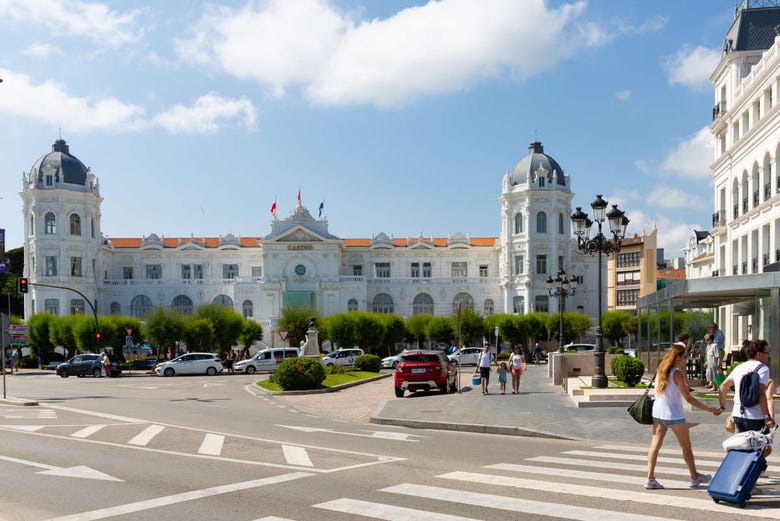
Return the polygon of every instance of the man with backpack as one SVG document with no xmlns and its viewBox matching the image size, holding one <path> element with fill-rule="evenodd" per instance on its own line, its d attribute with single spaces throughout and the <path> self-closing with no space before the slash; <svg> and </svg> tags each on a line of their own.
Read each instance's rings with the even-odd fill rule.
<svg viewBox="0 0 780 521">
<path fill-rule="evenodd" d="M 766 393 L 770 378 L 769 368 L 767 364 L 769 360 L 769 346 L 765 340 L 754 340 L 744 349 L 748 360 L 737 365 L 719 387 L 720 408 L 725 410 L 727 392 L 734 386 L 734 402 L 732 413 L 737 431 L 760 431 L 766 427 L 770 428 L 774 426 L 773 413 L 769 410 Z M 765 451 L 766 457 L 770 451 Z"/>
</svg>

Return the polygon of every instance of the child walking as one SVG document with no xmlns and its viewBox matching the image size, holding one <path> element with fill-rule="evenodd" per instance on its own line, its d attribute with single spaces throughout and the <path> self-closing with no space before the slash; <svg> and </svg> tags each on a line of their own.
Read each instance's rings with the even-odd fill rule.
<svg viewBox="0 0 780 521">
<path fill-rule="evenodd" d="M 500 386 L 500 394 L 505 394 L 506 385 L 507 381 L 507 372 L 508 368 L 506 362 L 501 362 L 497 369 L 498 378 Z"/>
</svg>

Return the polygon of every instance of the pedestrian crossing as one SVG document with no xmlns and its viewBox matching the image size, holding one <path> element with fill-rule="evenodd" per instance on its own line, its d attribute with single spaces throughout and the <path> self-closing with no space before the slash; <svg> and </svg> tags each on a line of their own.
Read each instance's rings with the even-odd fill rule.
<svg viewBox="0 0 780 521">
<path fill-rule="evenodd" d="M 779 480 L 761 479 L 762 493 L 753 498 L 744 509 L 713 502 L 706 492 L 706 486 L 690 490 L 688 473 L 678 449 L 663 449 L 659 458 L 658 479 L 667 489 L 650 491 L 643 488 L 646 474 L 646 447 L 615 447 L 603 446 L 585 450 L 564 450 L 553 456 L 532 456 L 517 462 L 497 462 L 473 469 L 436 474 L 431 480 L 399 483 L 375 490 L 377 501 L 369 501 L 363 493 L 358 497 L 344 496 L 313 504 L 311 517 L 259 517 L 253 521 L 304 521 L 316 519 L 339 519 L 343 517 L 392 521 L 483 521 L 497 519 L 547 518 L 586 521 L 663 521 L 673 519 L 711 519 L 714 515 L 723 518 L 777 519 L 780 514 L 780 496 L 772 490 Z M 721 461 L 722 452 L 697 452 L 697 466 L 701 472 L 714 473 Z M 323 517 L 322 510 L 336 517 Z M 776 466 L 770 475 L 780 473 Z"/>
<path fill-rule="evenodd" d="M 54 409 L 34 407 L 15 406 L 0 406 L 0 418 L 11 419 L 57 419 L 57 414 Z"/>
</svg>

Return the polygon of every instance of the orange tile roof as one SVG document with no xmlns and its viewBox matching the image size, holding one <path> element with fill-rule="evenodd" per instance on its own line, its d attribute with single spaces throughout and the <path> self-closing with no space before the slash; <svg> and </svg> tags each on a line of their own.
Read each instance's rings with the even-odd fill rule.
<svg viewBox="0 0 780 521">
<path fill-rule="evenodd" d="M 682 280 L 686 279 L 685 269 L 657 269 L 657 279 L 676 279 L 674 280 L 682 279 Z"/>
</svg>

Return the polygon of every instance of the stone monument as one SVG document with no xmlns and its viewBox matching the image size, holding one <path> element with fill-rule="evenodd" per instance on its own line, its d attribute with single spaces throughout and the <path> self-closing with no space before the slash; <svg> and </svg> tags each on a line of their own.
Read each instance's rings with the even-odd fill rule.
<svg viewBox="0 0 780 521">
<path fill-rule="evenodd" d="M 319 359 L 321 358 L 318 345 L 318 333 L 315 322 L 315 318 L 313 316 L 309 322 L 306 335 L 306 340 L 302 341 L 301 352 L 300 356 L 303 357 L 315 358 Z"/>
</svg>

